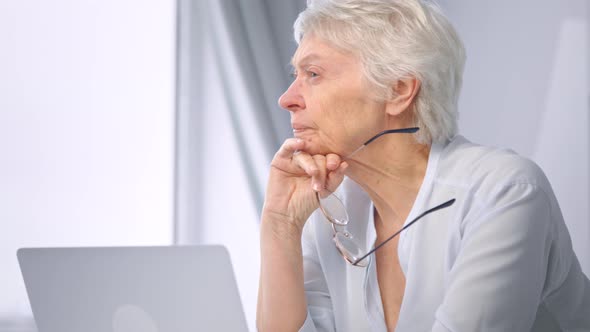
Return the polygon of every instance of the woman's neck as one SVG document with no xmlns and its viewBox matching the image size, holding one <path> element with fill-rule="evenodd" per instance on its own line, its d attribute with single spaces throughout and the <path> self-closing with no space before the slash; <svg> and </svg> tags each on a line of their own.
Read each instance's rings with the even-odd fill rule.
<svg viewBox="0 0 590 332">
<path fill-rule="evenodd" d="M 374 204 L 376 211 L 384 222 L 390 222 L 403 223 L 411 210 L 425 176 L 431 146 L 416 143 L 412 135 L 400 134 L 383 136 L 360 151 L 348 160 L 349 166 L 346 175 L 356 182 L 367 192 Z"/>
</svg>

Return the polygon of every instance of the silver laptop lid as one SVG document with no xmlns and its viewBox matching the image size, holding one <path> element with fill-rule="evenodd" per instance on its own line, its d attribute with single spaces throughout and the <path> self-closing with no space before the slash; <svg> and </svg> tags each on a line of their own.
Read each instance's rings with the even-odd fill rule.
<svg viewBox="0 0 590 332">
<path fill-rule="evenodd" d="M 171 246 L 167 247 L 115 247 L 93 248 L 24 248 L 18 250 L 17 255 L 33 312 L 39 332 L 148 332 L 247 331 L 247 326 L 228 252 L 223 246 Z"/>
</svg>

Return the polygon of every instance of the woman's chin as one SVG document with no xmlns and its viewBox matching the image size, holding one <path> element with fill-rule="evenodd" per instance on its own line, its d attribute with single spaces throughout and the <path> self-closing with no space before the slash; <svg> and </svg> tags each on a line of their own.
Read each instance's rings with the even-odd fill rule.
<svg viewBox="0 0 590 332">
<path fill-rule="evenodd" d="M 314 144 L 307 144 L 306 142 L 306 147 L 303 151 L 311 155 L 321 155 L 336 154 L 340 155 L 339 153 L 334 151 L 334 150 L 327 147 L 322 146 Z"/>
<path fill-rule="evenodd" d="M 311 155 L 319 155 L 336 154 L 340 154 L 334 151 L 336 150 L 322 143 L 322 141 L 317 134 L 308 130 L 304 131 L 294 131 L 294 137 L 305 141 L 305 148 L 301 150 Z"/>
</svg>

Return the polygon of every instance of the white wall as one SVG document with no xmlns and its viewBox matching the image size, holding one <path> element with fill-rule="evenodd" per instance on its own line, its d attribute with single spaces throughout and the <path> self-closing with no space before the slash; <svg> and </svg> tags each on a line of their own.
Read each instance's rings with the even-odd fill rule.
<svg viewBox="0 0 590 332">
<path fill-rule="evenodd" d="M 15 256 L 16 248 L 26 246 L 121 245 L 171 244 L 173 235 L 172 208 L 174 134 L 174 95 L 175 1 L 58 0 L 50 1 L 33 0 L 23 1 L 0 0 L 0 331 L 31 313 Z"/>
<path fill-rule="evenodd" d="M 588 41 L 590 37 L 588 33 L 590 20 L 587 0 L 508 0 L 486 1 L 442 0 L 441 5 L 451 19 L 465 43 L 468 57 L 460 106 L 460 131 L 471 140 L 486 144 L 508 147 L 536 161 L 543 169 L 551 182 L 570 232 L 575 250 L 586 274 L 590 275 L 590 223 L 588 210 L 589 198 L 589 125 L 590 57 Z"/>
</svg>

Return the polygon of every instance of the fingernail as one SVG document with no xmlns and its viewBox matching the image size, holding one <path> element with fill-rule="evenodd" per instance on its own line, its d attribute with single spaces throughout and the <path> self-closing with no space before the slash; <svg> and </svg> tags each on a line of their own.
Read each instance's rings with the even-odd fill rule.
<svg viewBox="0 0 590 332">
<path fill-rule="evenodd" d="M 321 190 L 321 186 L 317 183 L 316 182 L 313 186 L 313 188 L 315 191 L 319 191 Z"/>
</svg>

